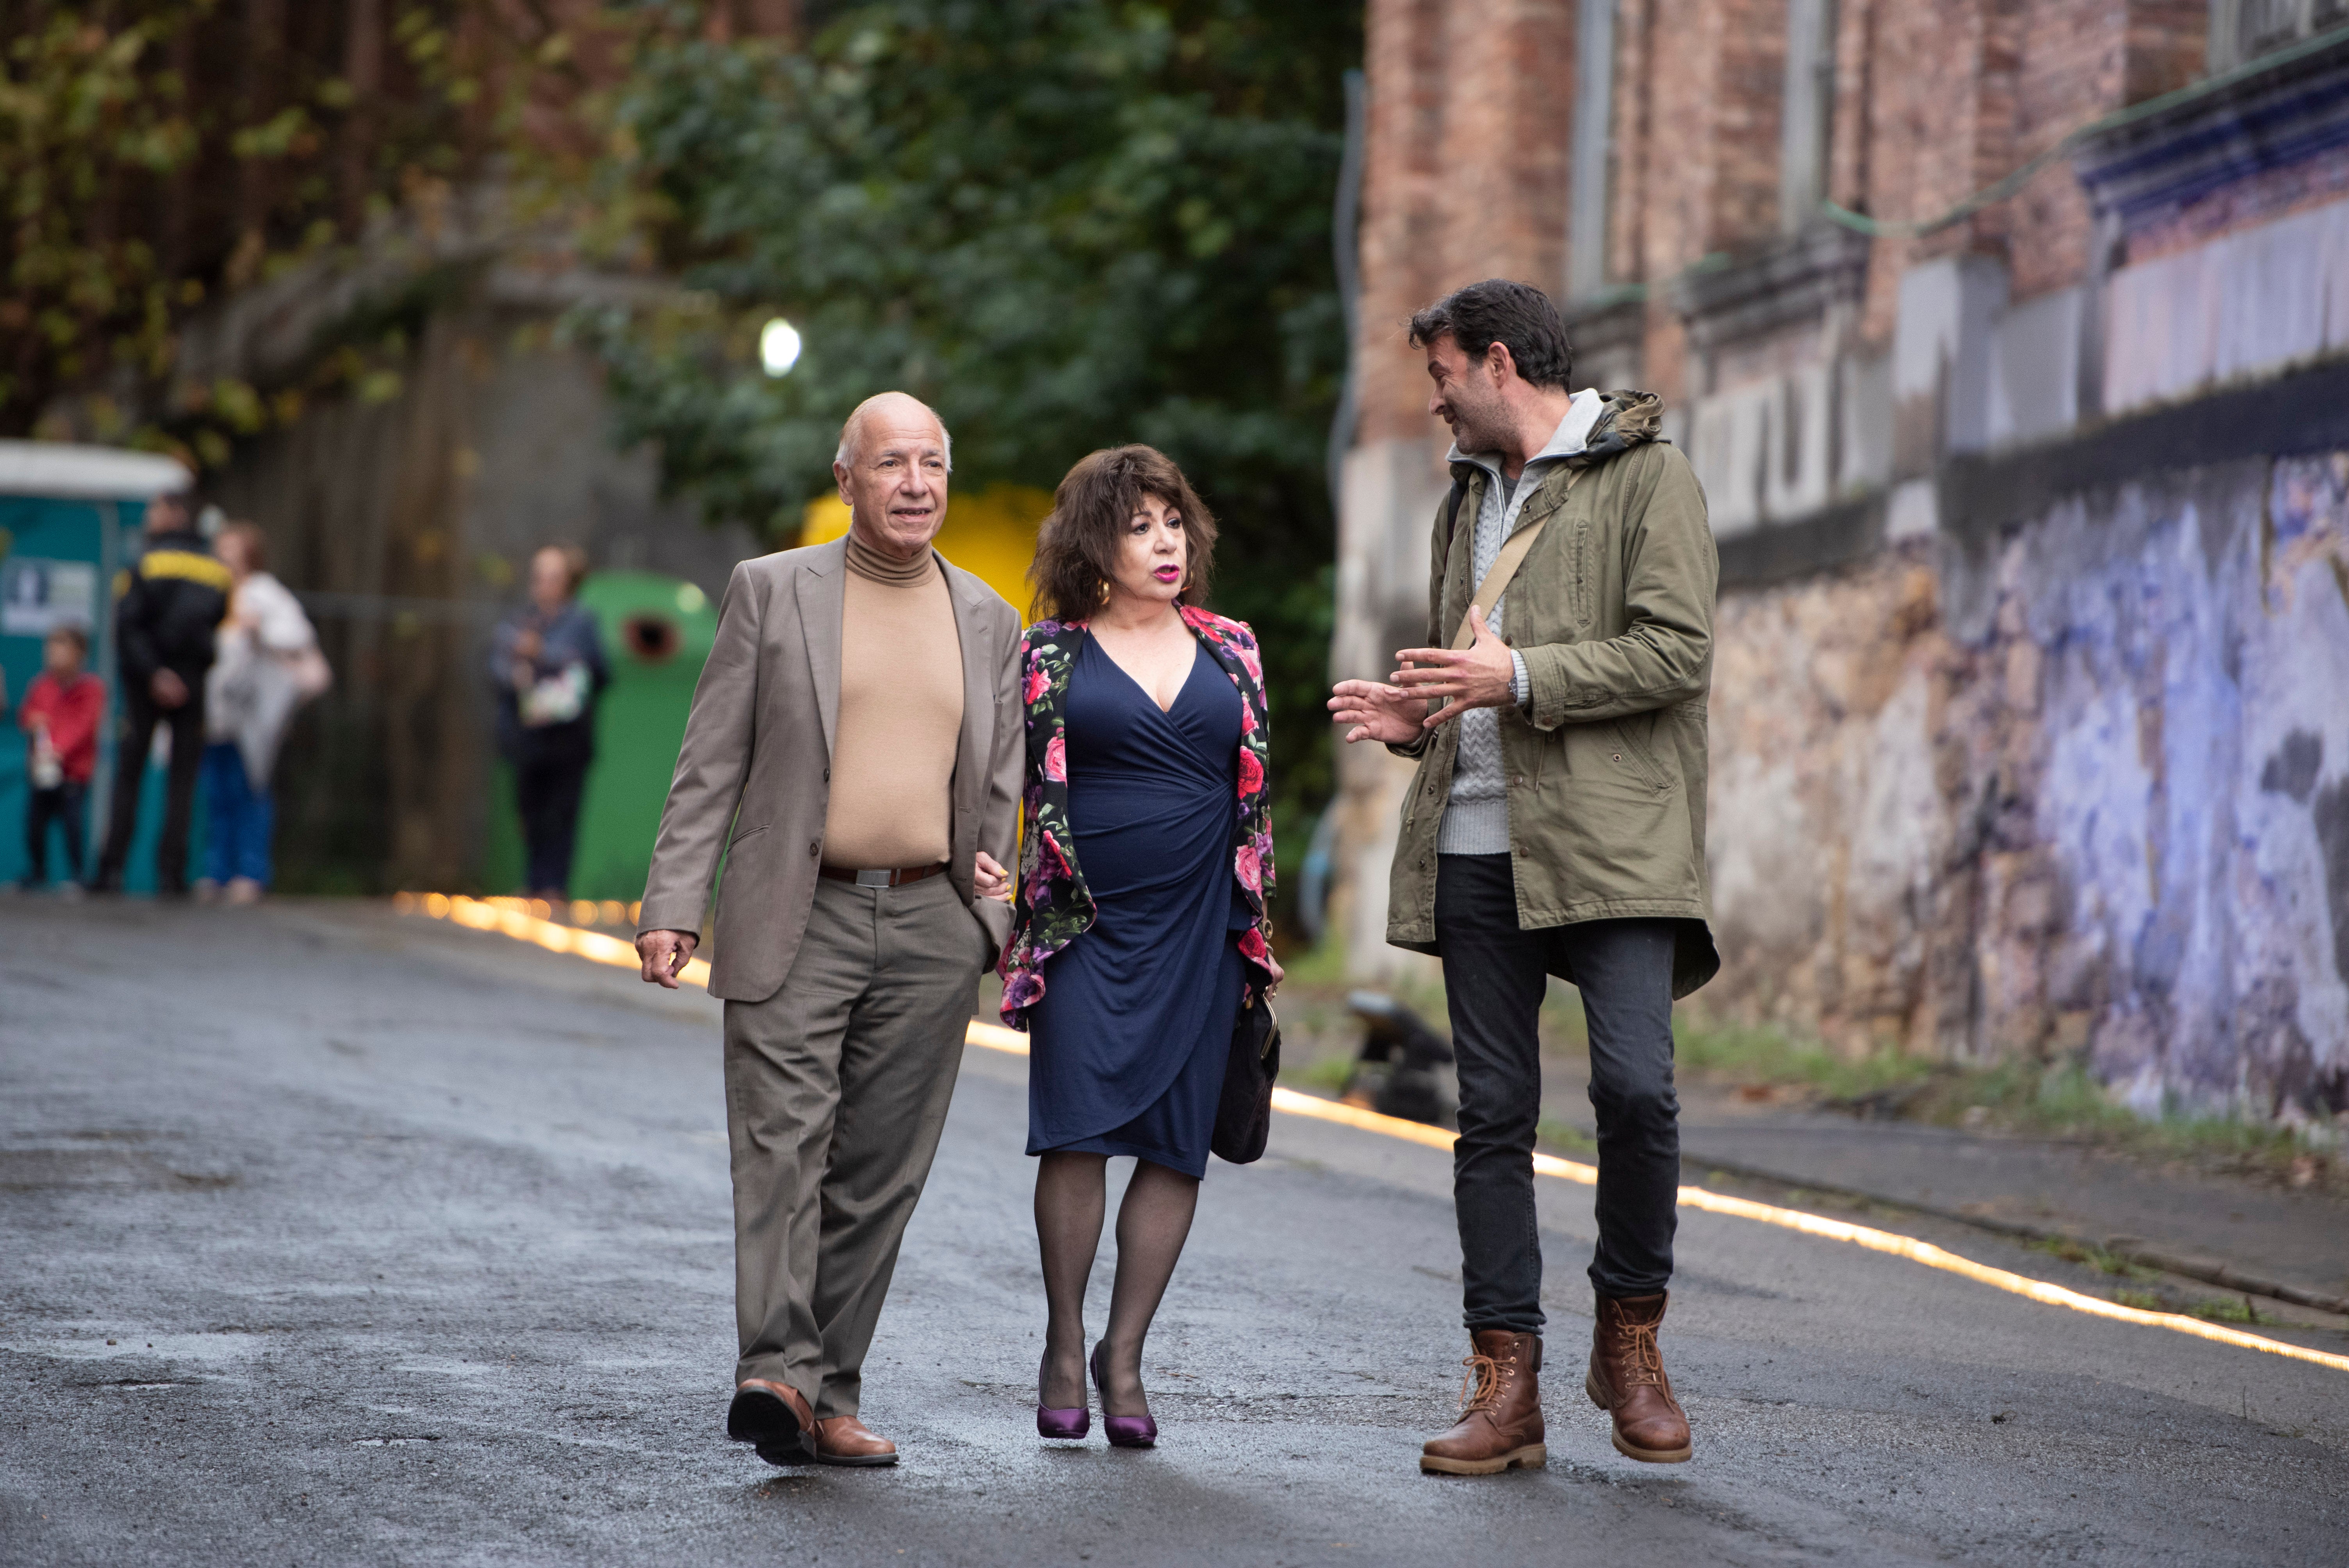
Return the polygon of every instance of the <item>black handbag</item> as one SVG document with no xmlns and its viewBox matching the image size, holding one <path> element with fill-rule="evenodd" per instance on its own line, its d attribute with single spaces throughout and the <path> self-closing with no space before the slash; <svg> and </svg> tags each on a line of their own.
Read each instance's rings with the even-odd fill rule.
<svg viewBox="0 0 2349 1568">
<path fill-rule="evenodd" d="M 1263 1155 L 1268 1137 L 1273 1087 L 1279 1067 L 1279 1024 L 1268 996 L 1252 987 L 1253 1000 L 1241 1009 L 1236 1020 L 1211 1141 L 1212 1153 L 1228 1162 L 1246 1165 Z"/>
</svg>

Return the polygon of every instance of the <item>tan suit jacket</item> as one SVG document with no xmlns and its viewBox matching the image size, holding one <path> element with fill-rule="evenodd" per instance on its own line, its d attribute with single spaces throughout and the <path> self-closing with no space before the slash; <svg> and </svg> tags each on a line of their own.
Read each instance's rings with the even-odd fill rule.
<svg viewBox="0 0 2349 1568">
<path fill-rule="evenodd" d="M 698 931 L 722 856 L 726 871 L 718 900 L 709 992 L 725 1000 L 761 1001 L 777 992 L 789 974 L 807 923 L 820 866 L 840 693 L 846 538 L 739 562 L 722 601 L 713 649 L 698 682 L 654 851 L 637 930 Z M 965 684 L 964 715 L 951 784 L 953 819 L 948 876 L 983 931 L 989 959 L 1009 937 L 1011 906 L 973 896 L 974 855 L 983 847 L 1004 865 L 1012 865 L 1025 742 L 1017 667 L 1021 624 L 1016 611 L 981 581 L 939 558 L 956 614 Z"/>
</svg>

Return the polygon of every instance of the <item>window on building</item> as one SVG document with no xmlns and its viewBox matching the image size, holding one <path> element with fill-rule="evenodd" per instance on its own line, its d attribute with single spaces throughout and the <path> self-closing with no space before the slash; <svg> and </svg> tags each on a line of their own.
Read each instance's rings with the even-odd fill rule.
<svg viewBox="0 0 2349 1568">
<path fill-rule="evenodd" d="M 1788 0 L 1788 24 L 1781 129 L 1780 227 L 1788 235 L 1802 232 L 1816 222 L 1826 193 L 1835 89 L 1836 0 Z"/>
<path fill-rule="evenodd" d="M 1607 259 L 1611 183 L 1616 0 L 1579 0 L 1576 91 L 1570 168 L 1568 258 L 1568 296 L 1584 299 L 1599 292 L 1609 281 Z"/>
<path fill-rule="evenodd" d="M 2214 72 L 2227 70 L 2313 36 L 2349 25 L 2349 0 L 2212 0 L 2208 55 L 2209 68 Z"/>
</svg>

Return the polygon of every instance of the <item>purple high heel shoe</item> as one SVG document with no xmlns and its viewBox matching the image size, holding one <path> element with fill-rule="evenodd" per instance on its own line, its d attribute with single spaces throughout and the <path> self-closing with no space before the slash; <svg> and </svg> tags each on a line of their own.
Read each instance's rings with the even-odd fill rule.
<svg viewBox="0 0 2349 1568">
<path fill-rule="evenodd" d="M 1055 1408 L 1044 1406 L 1040 1400 L 1036 1411 L 1037 1429 L 1040 1438 L 1060 1440 L 1083 1439 L 1089 1433 L 1091 1422 L 1090 1406 L 1083 1402 L 1072 1408 Z M 1044 1379 L 1044 1367 L 1040 1359 L 1039 1381 L 1040 1394 Z"/>
<path fill-rule="evenodd" d="M 1112 1415 L 1106 1411 L 1106 1381 L 1101 1368 L 1099 1357 L 1106 1346 L 1105 1342 L 1096 1345 L 1089 1362 L 1094 1385 L 1103 1391 L 1103 1424 L 1105 1434 L 1112 1447 L 1146 1449 L 1154 1447 L 1157 1428 L 1154 1418 L 1147 1416 L 1138 1418 Z"/>
</svg>

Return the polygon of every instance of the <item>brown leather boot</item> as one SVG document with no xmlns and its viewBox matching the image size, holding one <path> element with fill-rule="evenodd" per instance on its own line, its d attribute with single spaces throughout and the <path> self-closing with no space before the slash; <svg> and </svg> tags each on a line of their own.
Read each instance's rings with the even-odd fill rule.
<svg viewBox="0 0 2349 1568">
<path fill-rule="evenodd" d="M 861 1467 L 895 1465 L 898 1455 L 894 1443 L 869 1431 L 854 1414 L 817 1419 L 814 1424 L 813 1453 L 819 1463 Z"/>
<path fill-rule="evenodd" d="M 1537 1383 L 1543 1343 L 1537 1335 L 1502 1330 L 1478 1330 L 1472 1335 L 1472 1355 L 1462 1363 L 1470 1369 L 1463 1384 L 1460 1418 L 1447 1432 L 1424 1443 L 1421 1466 L 1423 1472 L 1460 1475 L 1495 1474 L 1512 1468 L 1543 1468 L 1546 1463 L 1545 1434 Z"/>
<path fill-rule="evenodd" d="M 1657 1334 L 1666 1311 L 1668 1292 L 1651 1296 L 1619 1299 L 1599 1297 L 1586 1390 L 1594 1404 L 1612 1417 L 1612 1443 L 1620 1453 L 1641 1461 L 1663 1463 L 1686 1461 L 1693 1452 L 1686 1416 L 1674 1396 L 1661 1361 Z"/>
</svg>

